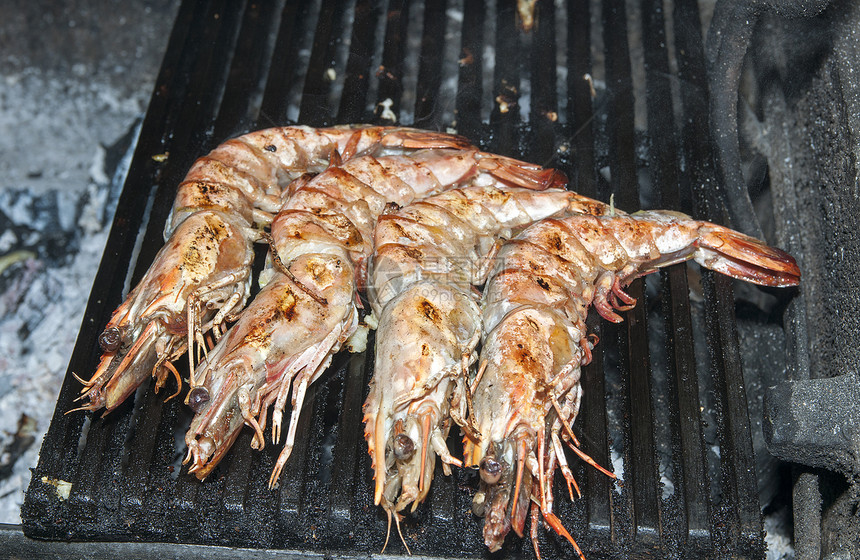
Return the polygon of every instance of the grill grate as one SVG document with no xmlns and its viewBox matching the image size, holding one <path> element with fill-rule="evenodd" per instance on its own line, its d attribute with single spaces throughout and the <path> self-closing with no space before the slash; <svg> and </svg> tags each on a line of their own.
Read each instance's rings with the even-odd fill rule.
<svg viewBox="0 0 860 560">
<path fill-rule="evenodd" d="M 98 364 L 97 336 L 129 286 L 138 281 L 162 244 L 161 233 L 177 185 L 194 159 L 229 137 L 256 128 L 287 124 L 294 110 L 297 122 L 317 126 L 351 122 L 387 124 L 380 104 L 387 99 L 401 123 L 439 130 L 451 126 L 485 149 L 563 169 L 577 191 L 635 211 L 644 200 L 719 220 L 707 126 L 708 102 L 700 17 L 694 0 L 676 0 L 669 13 L 662 2 L 537 1 L 535 30 L 525 34 L 518 26 L 515 1 L 387 2 L 232 2 L 184 2 L 177 17 L 68 371 L 87 376 Z M 590 558 L 759 557 L 764 553 L 751 440 L 729 280 L 703 272 L 704 306 L 692 300 L 683 264 L 630 288 L 641 304 L 619 326 L 588 320 L 601 342 L 583 376 L 585 396 L 577 426 L 588 452 L 600 463 L 622 472 L 623 484 L 615 486 L 593 469 L 577 468 L 584 498 L 570 504 L 559 484 L 555 510 Z M 174 542 L 335 552 L 361 556 L 381 550 L 386 529 L 384 513 L 372 504 L 370 462 L 361 433 L 361 410 L 373 357 L 368 355 L 339 355 L 327 375 L 308 392 L 295 448 L 275 492 L 265 486 L 278 450 L 250 451 L 251 431 L 245 430 L 221 465 L 202 484 L 180 468 L 181 437 L 191 418 L 178 399 L 166 403 L 147 386 L 106 418 L 64 413 L 81 387 L 68 374 L 22 512 L 25 534 L 36 538 Z M 477 476 L 459 469 L 452 477 L 437 476 L 429 500 L 402 525 L 412 552 L 432 556 L 487 556 L 470 504 Z M 566 541 L 542 531 L 540 547 L 546 559 L 570 554 Z M 531 545 L 510 537 L 504 547 L 508 555 L 532 557 Z M 42 477 L 73 482 L 69 500 L 62 501 Z M 449 41 L 458 41 L 459 64 L 444 59 Z M 702 425 L 716 429 L 716 442 L 709 442 Z M 630 58 L 634 48 L 644 52 L 644 65 Z M 644 74 L 644 88 L 635 84 L 636 71 Z M 156 154 L 170 154 L 162 164 L 152 159 Z M 388 552 L 404 552 L 393 539 Z M 455 22 L 462 34 L 446 35 Z M 445 117 L 453 106 L 456 125 Z M 719 459 L 707 450 L 719 444 Z M 407 34 L 420 29 L 420 42 Z"/>
</svg>

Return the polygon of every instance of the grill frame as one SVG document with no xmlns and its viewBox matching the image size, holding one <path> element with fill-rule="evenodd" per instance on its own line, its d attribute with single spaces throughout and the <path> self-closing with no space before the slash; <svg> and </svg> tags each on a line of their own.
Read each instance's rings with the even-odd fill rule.
<svg viewBox="0 0 860 560">
<path fill-rule="evenodd" d="M 358 427 L 372 355 L 365 360 L 339 355 L 326 378 L 309 392 L 298 431 L 309 436 L 298 441 L 274 498 L 264 487 L 277 451 L 231 453 L 203 484 L 183 472 L 173 477 L 175 426 L 189 419 L 178 401 L 165 402 L 148 387 L 105 419 L 92 418 L 81 457 L 76 453 L 87 414 L 65 415 L 80 387 L 68 374 L 21 513 L 25 534 L 33 538 L 173 542 L 337 552 L 359 556 L 380 550 L 385 531 L 384 516 L 371 505 L 369 457 Z M 648 311 L 643 300 L 620 327 L 589 319 L 601 341 L 593 363 L 584 369 L 585 397 L 578 427 L 598 463 L 611 464 L 606 401 L 615 397 L 627 420 L 621 422 L 625 484 L 619 491 L 592 469 L 575 469 L 586 497 L 573 503 L 559 498 L 556 511 L 590 558 L 720 556 L 761 557 L 764 552 L 749 423 L 733 305 L 732 281 L 704 272 L 704 335 L 709 343 L 709 367 L 703 372 L 692 349 L 694 322 L 684 266 L 673 267 L 660 275 L 661 305 L 672 334 L 666 340 L 671 367 L 671 449 L 676 491 L 671 499 L 662 499 L 653 431 L 653 386 L 648 349 Z M 356 0 L 341 104 L 330 106 L 331 85 L 320 71 L 302 76 L 292 54 L 302 43 L 300 30 L 316 15 L 306 2 L 255 3 L 214 1 L 182 4 L 138 142 L 68 372 L 92 372 L 99 359 L 97 336 L 127 289 L 139 280 L 158 249 L 175 188 L 194 159 L 229 137 L 255 128 L 286 123 L 291 93 L 303 83 L 298 123 L 319 126 L 349 122 L 388 123 L 368 107 L 376 26 L 380 17 L 387 17 L 376 100 L 392 98 L 394 112 L 403 114 L 407 21 L 414 4 L 392 0 L 386 9 L 368 0 Z M 537 2 L 539 26 L 529 38 L 516 29 L 515 2 L 496 2 L 496 60 L 492 94 L 519 100 L 514 84 L 532 80 L 529 122 L 524 124 L 518 103 L 505 113 L 495 103 L 488 122 L 481 121 L 482 56 L 458 69 L 457 130 L 485 149 L 563 169 L 575 190 L 633 211 L 639 207 L 641 139 L 637 137 L 626 16 L 620 2 L 573 0 L 567 14 L 599 9 L 608 91 L 595 107 L 583 74 L 592 71 L 592 16 L 567 19 L 567 122 L 553 122 L 548 114 L 559 111 L 557 88 L 539 87 L 552 75 L 558 47 L 551 2 Z M 641 12 L 651 15 L 642 21 L 648 100 L 672 99 L 677 106 L 648 105 L 649 181 L 661 186 L 660 204 L 722 222 L 708 130 L 707 77 L 696 2 L 677 1 L 671 16 L 677 72 L 670 70 L 664 16 L 651 0 L 642 0 Z M 467 512 L 475 475 L 457 471 L 452 478 L 437 477 L 430 500 L 404 528 L 413 551 L 432 556 L 488 555 L 480 542 L 480 523 Z M 430 37 L 422 41 L 415 90 L 415 126 L 442 128 L 439 74 L 441 51 Z M 712 378 L 721 453 L 718 503 L 711 496 L 698 387 L 704 375 Z M 341 2 L 321 0 L 308 67 L 332 62 L 341 37 L 331 33 L 347 8 Z M 604 368 L 609 345 L 619 345 L 620 396 L 608 397 Z M 463 28 L 484 27 L 481 16 L 488 3 L 465 1 Z M 319 482 L 321 444 L 337 438 L 327 485 Z M 541 548 L 548 559 L 568 554 L 564 541 L 542 531 Z M 444 28 L 445 10 L 423 10 L 423 31 L 432 35 Z M 42 476 L 74 482 L 70 499 L 61 501 Z M 474 56 L 495 39 L 475 32 L 463 40 Z M 506 554 L 531 556 L 531 545 L 510 537 Z M 249 449 L 250 434 L 245 429 L 233 449 Z M 644 282 L 635 283 L 630 293 L 646 301 Z M 151 156 L 168 153 L 167 161 L 158 164 Z M 672 92 L 672 79 L 679 81 L 677 98 Z M 609 181 L 599 174 L 608 165 Z"/>
</svg>

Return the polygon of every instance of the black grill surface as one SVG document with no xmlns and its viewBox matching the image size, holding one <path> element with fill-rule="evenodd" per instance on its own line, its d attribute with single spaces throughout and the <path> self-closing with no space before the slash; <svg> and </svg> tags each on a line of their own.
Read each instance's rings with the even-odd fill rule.
<svg viewBox="0 0 860 560">
<path fill-rule="evenodd" d="M 725 222 L 714 197 L 716 188 L 708 128 L 708 93 L 700 16 L 694 0 L 676 0 L 667 12 L 663 1 L 536 1 L 534 29 L 522 31 L 514 1 L 384 2 L 268 2 L 213 0 L 184 2 L 176 20 L 52 422 L 22 510 L 25 534 L 40 539 L 190 543 L 337 553 L 350 557 L 380 552 L 387 531 L 384 513 L 372 504 L 370 459 L 362 436 L 361 413 L 373 354 L 339 355 L 328 373 L 309 391 L 299 427 L 299 440 L 274 492 L 265 486 L 279 449 L 250 450 L 251 431 L 246 429 L 209 479 L 200 483 L 181 466 L 182 436 L 191 416 L 178 398 L 167 402 L 148 385 L 107 417 L 79 412 L 67 415 L 80 389 L 71 372 L 88 378 L 100 358 L 97 337 L 130 286 L 139 280 L 163 242 L 161 234 L 177 185 L 193 161 L 227 138 L 255 129 L 296 122 L 316 126 L 358 122 L 384 124 L 382 103 L 388 99 L 399 123 L 444 131 L 451 127 L 485 149 L 564 170 L 575 190 L 632 211 L 644 206 L 673 208 Z M 584 497 L 571 503 L 560 483 L 556 488 L 556 511 L 589 558 L 762 557 L 765 552 L 731 280 L 680 266 L 631 287 L 640 304 L 617 326 L 589 319 L 601 342 L 583 376 L 585 399 L 576 426 L 587 452 L 620 475 L 619 484 L 576 463 Z M 456 469 L 452 477 L 437 476 L 428 500 L 403 522 L 403 534 L 413 553 L 436 557 L 490 557 L 481 541 L 481 522 L 469 511 L 478 476 Z M 573 554 L 567 542 L 541 529 L 543 558 L 563 558 Z M 499 556 L 533 557 L 530 543 L 511 536 Z M 71 482 L 71 495 L 63 501 L 48 480 Z M 395 533 L 386 552 L 406 554 Z"/>
</svg>

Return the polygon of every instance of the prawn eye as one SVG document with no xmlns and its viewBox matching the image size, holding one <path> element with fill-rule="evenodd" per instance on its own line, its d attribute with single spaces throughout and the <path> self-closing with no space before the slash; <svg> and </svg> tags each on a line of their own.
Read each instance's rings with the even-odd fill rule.
<svg viewBox="0 0 860 560">
<path fill-rule="evenodd" d="M 188 405 L 195 413 L 199 413 L 204 405 L 210 398 L 208 390 L 203 387 L 196 387 L 191 390 L 188 396 Z"/>
<path fill-rule="evenodd" d="M 399 433 L 393 439 L 393 452 L 396 459 L 402 461 L 408 461 L 413 455 L 415 450 L 415 446 L 412 440 L 404 433 Z"/>
<path fill-rule="evenodd" d="M 480 476 L 483 481 L 488 484 L 494 484 L 498 482 L 501 476 L 502 468 L 502 464 L 494 458 L 489 455 L 481 460 L 480 465 Z"/>
<path fill-rule="evenodd" d="M 120 331 L 117 327 L 111 327 L 106 329 L 99 335 L 98 340 L 100 346 L 104 352 L 115 352 L 120 346 L 122 339 Z"/>
</svg>

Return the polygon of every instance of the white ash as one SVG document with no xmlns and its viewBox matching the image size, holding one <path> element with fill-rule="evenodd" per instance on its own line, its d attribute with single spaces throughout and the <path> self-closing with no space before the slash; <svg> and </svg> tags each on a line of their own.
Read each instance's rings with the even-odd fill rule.
<svg viewBox="0 0 860 560">
<path fill-rule="evenodd" d="M 0 77 L 3 82 L 0 88 L 0 130 L 16 132 L 0 135 L 0 151 L 5 155 L 0 160 L 0 188 L 25 187 L 36 195 L 49 191 L 80 191 L 90 183 L 90 168 L 97 146 L 111 145 L 127 131 L 129 125 L 145 106 L 146 95 L 124 98 L 109 85 L 95 82 L 74 82 L 48 76 L 33 70 Z"/>
<path fill-rule="evenodd" d="M 766 533 L 765 540 L 767 547 L 766 560 L 794 560 L 795 553 L 790 536 L 792 531 L 791 522 L 791 511 L 787 508 L 783 508 L 772 513 L 765 515 L 764 520 L 764 528 Z"/>
</svg>

